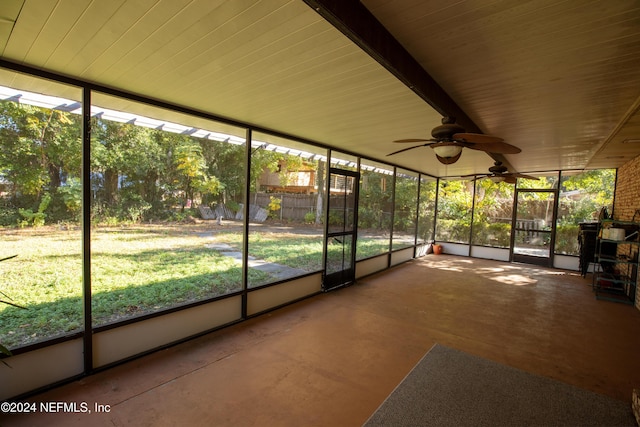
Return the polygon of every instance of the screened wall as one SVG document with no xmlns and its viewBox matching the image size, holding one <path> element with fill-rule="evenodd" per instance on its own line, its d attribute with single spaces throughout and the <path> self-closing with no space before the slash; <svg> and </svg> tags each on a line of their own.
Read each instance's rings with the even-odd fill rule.
<svg viewBox="0 0 640 427">
<path fill-rule="evenodd" d="M 471 225 L 473 209 L 472 209 L 474 189 L 474 181 L 467 179 L 452 180 L 443 179 L 439 181 L 438 192 L 436 232 L 436 240 L 457 243 L 469 244 L 470 240 Z"/>
<path fill-rule="evenodd" d="M 488 178 L 476 180 L 475 187 L 472 231 L 472 244 L 476 245 L 503 248 L 508 248 L 510 244 L 514 189 L 514 185 L 504 182 L 495 182 Z"/>
<path fill-rule="evenodd" d="M 615 170 L 546 173 L 537 181 L 518 180 L 517 185 L 485 179 L 441 179 L 270 131 L 103 88 L 90 88 L 67 79 L 65 83 L 0 69 L 0 255 L 3 280 L 0 309 L 0 344 L 12 352 L 15 369 L 0 371 L 0 382 L 7 385 L 5 399 L 247 318 L 321 292 L 324 270 L 333 248 L 324 236 L 338 219 L 329 207 L 347 186 L 338 179 L 354 179 L 349 188 L 357 189 L 357 207 L 339 210 L 358 224 L 354 258 L 363 265 L 375 260 L 360 276 L 424 255 L 431 242 L 512 250 L 519 238 L 513 234 L 515 192 L 530 188 L 556 191 L 558 204 L 533 196 L 518 207 L 523 217 L 545 209 L 555 220 L 555 253 L 577 256 L 577 232 L 580 222 L 596 220 L 602 207 L 611 208 L 615 182 Z M 55 374 L 36 374 L 33 360 L 50 360 L 49 349 L 68 362 Z M 346 176 L 329 175 L 329 167 L 353 172 Z"/>
<path fill-rule="evenodd" d="M 280 137 L 275 144 L 260 142 L 268 139 L 268 135 L 255 132 L 251 152 L 251 174 L 249 196 L 248 271 L 252 273 L 248 281 L 249 287 L 255 287 L 322 270 L 324 233 L 323 227 L 326 198 L 327 150 Z"/>
<path fill-rule="evenodd" d="M 434 233 L 436 206 L 436 199 L 438 187 L 436 178 L 424 175 L 420 175 L 418 205 L 418 217 L 417 240 L 419 244 L 426 244 L 434 240 Z"/>
<path fill-rule="evenodd" d="M 64 96 L 64 98 L 42 97 L 34 93 L 24 93 L 9 86 L 0 86 L 0 230 L 2 243 L 0 249 L 1 268 L 0 299 L 17 305 L 0 304 L 0 344 L 13 348 L 83 331 L 83 243 L 80 222 L 82 211 L 82 122 L 80 114 L 82 91 L 78 88 L 32 77 L 0 70 L 0 82 L 9 82 L 18 87 L 38 88 L 52 95 Z"/>
<path fill-rule="evenodd" d="M 393 224 L 392 251 L 416 245 L 416 232 L 418 208 L 418 204 L 419 174 L 408 170 L 400 169 L 396 169 L 393 205 L 394 207 Z"/>
<path fill-rule="evenodd" d="M 90 178 L 90 245 L 92 326 L 101 326 L 242 290 L 243 227 L 234 220 L 244 199 L 245 142 L 243 129 L 183 114 L 172 114 L 168 111 L 100 93 L 93 92 L 91 110 Z M 211 220 L 225 216 L 233 221 L 221 225 Z M 248 276 L 249 280 L 257 280 L 261 272 L 251 269 Z"/>
<path fill-rule="evenodd" d="M 556 227 L 555 252 L 570 255 L 579 255 L 579 229 L 581 223 L 594 222 L 598 221 L 602 210 L 606 209 L 607 214 L 612 214 L 616 175 L 616 171 L 612 169 L 579 172 L 565 171 L 561 173 L 559 192 L 559 202 Z"/>
<path fill-rule="evenodd" d="M 358 205 L 358 235 L 356 247 L 356 256 L 359 260 L 389 252 L 393 217 L 393 208 L 394 172 L 392 166 L 363 159 L 360 172 L 359 196 Z"/>
</svg>

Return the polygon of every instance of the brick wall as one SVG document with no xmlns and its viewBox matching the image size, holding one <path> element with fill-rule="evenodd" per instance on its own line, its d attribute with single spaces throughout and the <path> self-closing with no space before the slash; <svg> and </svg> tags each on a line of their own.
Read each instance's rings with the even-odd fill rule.
<svg viewBox="0 0 640 427">
<path fill-rule="evenodd" d="M 640 155 L 618 169 L 618 173 L 614 203 L 614 219 L 622 221 L 632 221 L 636 210 L 640 210 Z M 640 292 L 636 291 L 636 296 L 635 305 L 640 311 Z M 640 220 L 636 215 L 636 222 Z"/>
</svg>

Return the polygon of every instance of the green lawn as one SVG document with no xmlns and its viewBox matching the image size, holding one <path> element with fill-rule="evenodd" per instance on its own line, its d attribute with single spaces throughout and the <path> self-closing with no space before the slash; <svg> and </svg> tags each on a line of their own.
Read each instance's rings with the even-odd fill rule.
<svg viewBox="0 0 640 427">
<path fill-rule="evenodd" d="M 240 289 L 242 272 L 240 263 L 204 246 L 218 238 L 188 226 L 141 226 L 137 227 L 96 229 L 92 231 L 91 250 L 92 265 L 91 272 L 93 323 L 99 325 L 227 293 Z M 0 305 L 0 342 L 10 348 L 78 330 L 82 327 L 82 287 L 81 236 L 79 230 L 67 231 L 41 227 L 41 229 L 7 230 L 2 233 L 1 257 L 18 254 L 17 257 L 0 264 L 2 279 L 0 289 L 16 303 L 27 308 L 23 310 L 7 305 Z M 266 273 L 249 269 L 250 280 L 269 281 Z"/>
<path fill-rule="evenodd" d="M 140 225 L 140 226 L 97 228 L 91 231 L 91 275 L 93 324 L 100 325 L 240 290 L 242 274 L 240 262 L 209 246 L 226 244 L 239 253 L 242 247 L 242 227 L 214 228 L 202 225 Z M 0 264 L 0 290 L 26 309 L 0 304 L 0 343 L 12 348 L 82 329 L 82 271 L 81 234 L 79 229 L 62 230 L 50 227 L 27 229 L 0 229 L 1 239 L 0 258 L 19 255 Z M 311 272 L 322 270 L 323 240 L 319 230 L 298 233 L 295 229 L 280 231 L 252 230 L 249 236 L 249 256 Z M 250 287 L 276 280 L 264 272 L 249 268 Z M 359 241 L 359 250 L 374 254 L 384 250 L 384 243 Z"/>
</svg>

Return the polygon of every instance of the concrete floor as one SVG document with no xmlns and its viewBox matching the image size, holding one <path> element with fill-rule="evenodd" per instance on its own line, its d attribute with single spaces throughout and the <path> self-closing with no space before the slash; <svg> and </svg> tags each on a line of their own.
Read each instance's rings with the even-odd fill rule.
<svg viewBox="0 0 640 427">
<path fill-rule="evenodd" d="M 634 306 L 596 300 L 591 289 L 591 277 L 583 278 L 576 273 L 530 266 L 444 255 L 429 255 L 359 281 L 356 285 L 321 295 L 111 369 L 33 397 L 30 402 L 86 402 L 93 413 L 32 414 L 0 418 L 1 426 L 302 426 L 360 426 L 431 347 L 438 343 L 622 400 L 631 401 L 632 388 L 640 388 L 640 312 Z M 109 412 L 96 413 L 94 404 L 108 405 Z"/>
</svg>

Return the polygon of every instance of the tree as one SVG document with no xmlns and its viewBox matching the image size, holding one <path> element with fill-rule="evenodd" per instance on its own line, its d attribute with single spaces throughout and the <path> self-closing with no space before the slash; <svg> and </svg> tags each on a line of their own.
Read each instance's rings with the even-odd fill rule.
<svg viewBox="0 0 640 427">
<path fill-rule="evenodd" d="M 155 199 L 154 184 L 160 174 L 164 171 L 169 143 L 164 139 L 164 132 L 131 124 L 95 119 L 92 128 L 92 136 L 91 155 L 92 171 L 99 179 L 99 187 L 104 201 L 111 206 L 116 206 L 119 201 L 119 188 L 126 185 L 134 187 L 135 191 L 151 201 Z"/>
<path fill-rule="evenodd" d="M 203 204 L 209 204 L 215 201 L 227 204 L 230 201 L 238 203 L 242 202 L 245 190 L 246 175 L 245 162 L 245 145 L 240 145 L 222 141 L 214 141 L 205 139 L 200 142 L 209 175 L 217 177 L 222 184 L 221 191 L 215 194 L 208 194 L 204 195 L 202 200 Z"/>
<path fill-rule="evenodd" d="M 47 215 L 40 211 L 47 208 L 51 201 L 52 209 L 58 215 L 57 219 L 70 219 L 60 192 L 69 180 L 80 179 L 81 147 L 80 117 L 66 112 L 23 104 L 11 101 L 0 101 L 0 174 L 9 184 L 9 193 L 16 210 L 28 215 L 38 208 L 39 224 Z M 49 199 L 44 204 L 46 194 Z"/>
<path fill-rule="evenodd" d="M 585 194 L 589 194 L 594 205 L 599 207 L 610 206 L 613 200 L 614 194 L 616 174 L 615 169 L 602 169 L 598 170 L 592 170 L 583 172 L 579 174 L 563 177 L 561 185 L 563 190 L 570 191 L 578 190 Z"/>
<path fill-rule="evenodd" d="M 420 183 L 419 206 L 418 235 L 422 242 L 426 242 L 433 239 L 433 228 L 435 209 L 435 198 L 437 190 L 436 181 L 428 179 L 422 179 Z"/>
<path fill-rule="evenodd" d="M 415 225 L 418 192 L 418 183 L 417 178 L 397 176 L 396 178 L 395 195 L 394 197 L 395 203 L 394 226 L 394 230 L 411 231 L 411 227 Z"/>
<path fill-rule="evenodd" d="M 472 180 L 441 180 L 440 184 L 438 200 L 437 235 L 437 240 L 442 240 L 465 243 L 469 241 L 471 221 L 473 187 L 474 183 Z"/>
<path fill-rule="evenodd" d="M 472 243 L 478 245 L 485 245 L 497 247 L 508 247 L 510 243 L 511 229 L 511 222 L 513 210 L 513 205 L 514 185 L 504 182 L 495 183 L 489 178 L 476 180 L 475 197 L 475 208 L 473 218 L 473 228 Z"/>
<path fill-rule="evenodd" d="M 55 192 L 67 176 L 80 177 L 81 153 L 80 124 L 79 118 L 69 113 L 7 101 L 0 101 L 0 171 L 13 186 L 13 196 L 20 194 L 39 196 L 46 190 Z"/>
<path fill-rule="evenodd" d="M 184 210 L 186 200 L 194 200 L 195 193 L 202 194 L 209 194 L 216 195 L 222 190 L 223 186 L 221 182 L 214 176 L 209 174 L 205 160 L 202 154 L 202 148 L 198 142 L 190 138 L 177 147 L 174 160 L 178 174 L 178 179 L 183 190 L 186 198 L 182 205 L 182 210 Z"/>
<path fill-rule="evenodd" d="M 252 179 L 250 185 L 250 191 L 253 193 L 259 190 L 258 182 L 263 172 L 268 170 L 273 173 L 278 171 L 282 172 L 281 164 L 286 158 L 286 156 L 280 153 L 273 151 L 269 151 L 261 149 L 263 147 L 258 147 L 251 152 L 251 175 Z"/>
<path fill-rule="evenodd" d="M 361 179 L 358 206 L 358 226 L 365 228 L 376 228 L 384 230 L 390 230 L 391 199 L 392 195 L 391 192 L 390 177 L 391 176 L 373 171 L 363 171 L 361 174 Z"/>
<path fill-rule="evenodd" d="M 476 181 L 475 198 L 474 222 L 481 222 L 489 220 L 492 218 L 511 218 L 512 213 L 513 195 L 514 188 L 512 184 L 504 183 L 506 182 L 495 183 L 490 179 L 481 179 Z"/>
</svg>

